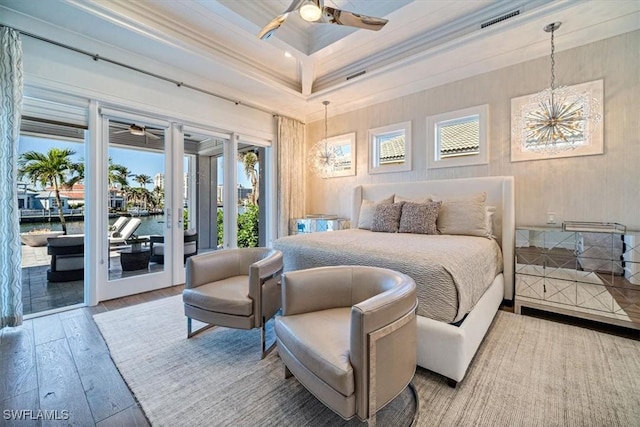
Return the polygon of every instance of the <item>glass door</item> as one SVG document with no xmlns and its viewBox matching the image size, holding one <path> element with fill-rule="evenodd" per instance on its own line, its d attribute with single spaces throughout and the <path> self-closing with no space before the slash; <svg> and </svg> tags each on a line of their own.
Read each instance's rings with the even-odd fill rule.
<svg viewBox="0 0 640 427">
<path fill-rule="evenodd" d="M 99 272 L 99 299 L 104 300 L 147 291 L 172 285 L 173 258 L 181 252 L 172 246 L 174 228 L 181 224 L 182 204 L 174 206 L 175 194 L 182 193 L 182 180 L 173 179 L 173 172 L 180 173 L 182 166 L 172 167 L 172 154 L 168 148 L 178 132 L 167 123 L 129 115 L 104 116 L 102 134 L 107 143 L 102 152 L 102 185 L 104 198 L 102 204 L 101 272 Z"/>
<path fill-rule="evenodd" d="M 261 164 L 264 157 L 265 149 L 254 145 L 240 142 L 238 146 L 237 157 L 237 203 L 238 207 L 237 226 L 237 247 L 256 247 L 265 245 L 265 230 L 264 211 L 261 207 L 266 197 L 264 189 L 264 169 Z"/>
</svg>

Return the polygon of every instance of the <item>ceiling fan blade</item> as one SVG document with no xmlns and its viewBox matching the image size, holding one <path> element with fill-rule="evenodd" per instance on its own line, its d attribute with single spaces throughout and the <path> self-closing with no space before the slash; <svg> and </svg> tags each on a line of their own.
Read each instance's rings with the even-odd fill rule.
<svg viewBox="0 0 640 427">
<path fill-rule="evenodd" d="M 285 22 L 287 18 L 289 13 L 285 13 L 280 15 L 279 15 L 271 21 L 264 27 L 260 31 L 257 36 L 260 40 L 265 40 L 272 36 L 275 31 Z"/>
<path fill-rule="evenodd" d="M 155 139 L 155 140 L 160 139 L 160 137 L 146 130 L 145 129 L 145 134 L 148 138 Z"/>
<path fill-rule="evenodd" d="M 323 15 L 321 19 L 315 22 L 320 23 L 327 23 L 366 29 L 376 31 L 380 30 L 388 21 L 387 19 L 372 17 L 325 6 L 323 9 Z"/>
<path fill-rule="evenodd" d="M 127 127 L 127 129 L 116 131 L 111 131 L 112 134 L 116 134 L 129 133 L 129 129 Z"/>
<path fill-rule="evenodd" d="M 292 11 L 296 10 L 303 4 L 305 0 L 293 0 L 289 6 L 284 12 L 277 16 L 261 29 L 257 36 L 260 40 L 265 40 L 272 36 L 275 31 L 287 20 L 288 16 Z"/>
</svg>

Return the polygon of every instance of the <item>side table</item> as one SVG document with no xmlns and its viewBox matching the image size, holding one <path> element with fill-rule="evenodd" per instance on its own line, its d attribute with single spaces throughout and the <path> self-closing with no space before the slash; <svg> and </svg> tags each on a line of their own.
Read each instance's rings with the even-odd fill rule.
<svg viewBox="0 0 640 427">
<path fill-rule="evenodd" d="M 120 251 L 120 259 L 123 272 L 124 271 L 130 271 L 143 269 L 147 269 L 148 267 L 150 256 L 150 249 L 143 249 L 139 251 L 132 251 L 131 247 Z"/>
</svg>

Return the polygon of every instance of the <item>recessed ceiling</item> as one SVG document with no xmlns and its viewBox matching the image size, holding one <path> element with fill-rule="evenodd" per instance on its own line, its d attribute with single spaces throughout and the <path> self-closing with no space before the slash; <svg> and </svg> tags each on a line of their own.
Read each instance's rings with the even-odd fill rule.
<svg viewBox="0 0 640 427">
<path fill-rule="evenodd" d="M 320 119 L 323 114 L 322 100 L 331 100 L 330 115 L 359 108 L 538 57 L 548 55 L 549 38 L 542 28 L 551 21 L 562 21 L 563 25 L 556 35 L 556 49 L 561 51 L 640 28 L 640 2 L 635 0 L 556 1 L 548 0 L 479 0 L 471 1 L 431 0 L 326 0 L 325 5 L 357 13 L 389 19 L 388 24 L 379 31 L 305 22 L 294 12 L 269 40 L 259 40 L 256 35 L 265 24 L 289 7 L 290 0 L 164 0 L 50 0 L 44 1 L 0 0 L 0 23 L 107 57 L 216 93 L 233 100 L 271 112 L 307 121 Z M 481 23 L 497 21 L 483 28 Z"/>
</svg>

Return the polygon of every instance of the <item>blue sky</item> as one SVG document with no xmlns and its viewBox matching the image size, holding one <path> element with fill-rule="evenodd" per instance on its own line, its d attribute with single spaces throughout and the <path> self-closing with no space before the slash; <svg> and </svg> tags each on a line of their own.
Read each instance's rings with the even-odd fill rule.
<svg viewBox="0 0 640 427">
<path fill-rule="evenodd" d="M 112 159 L 114 163 L 124 165 L 135 175 L 146 174 L 152 178 L 158 173 L 164 173 L 164 157 L 162 154 L 133 149 L 113 148 L 109 148 L 109 155 Z M 30 151 L 36 151 L 45 153 L 52 148 L 56 147 L 62 149 L 67 148 L 77 152 L 73 157 L 74 161 L 78 162 L 85 157 L 84 150 L 84 144 L 58 140 L 53 140 L 27 136 L 21 136 L 19 141 L 18 154 Z M 239 164 L 239 183 L 245 187 L 251 187 L 250 181 L 246 178 L 243 168 Z M 221 175 L 222 171 L 219 168 L 219 178 L 221 181 Z M 135 185 L 134 181 L 130 177 L 130 184 Z M 152 185 L 147 185 L 147 189 L 152 189 Z"/>
</svg>

